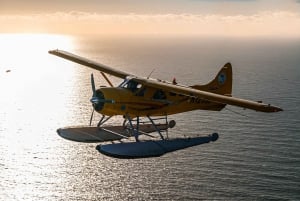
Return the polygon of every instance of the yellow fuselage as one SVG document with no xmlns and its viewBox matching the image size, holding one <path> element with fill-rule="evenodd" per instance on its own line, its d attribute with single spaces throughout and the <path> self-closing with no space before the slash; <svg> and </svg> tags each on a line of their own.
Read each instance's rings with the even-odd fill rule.
<svg viewBox="0 0 300 201">
<path fill-rule="evenodd" d="M 149 87 L 145 88 L 140 88 L 133 91 L 129 89 L 120 87 L 115 88 L 111 87 L 106 87 L 97 90 L 106 101 L 95 107 L 96 111 L 104 115 L 110 116 L 117 115 L 128 115 L 133 118 L 139 116 L 141 117 L 146 116 L 161 116 L 168 115 L 185 112 L 198 109 L 205 110 L 213 110 L 218 111 L 225 107 L 225 104 L 220 104 L 197 98 L 185 96 L 169 92 L 165 92 L 161 90 Z"/>
</svg>

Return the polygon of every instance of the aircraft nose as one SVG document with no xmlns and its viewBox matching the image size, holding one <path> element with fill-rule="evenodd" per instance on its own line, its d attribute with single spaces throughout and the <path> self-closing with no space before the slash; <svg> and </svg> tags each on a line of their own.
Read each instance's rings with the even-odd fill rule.
<svg viewBox="0 0 300 201">
<path fill-rule="evenodd" d="M 102 110 L 105 102 L 106 102 L 104 95 L 101 91 L 102 90 L 97 89 L 99 90 L 96 90 L 91 99 L 90 100 L 90 101 L 92 104 L 95 110 L 98 111 Z"/>
<path fill-rule="evenodd" d="M 100 111 L 103 109 L 105 103 L 115 103 L 115 101 L 110 99 L 106 99 L 103 92 L 102 93 L 101 89 L 97 89 L 90 100 L 90 101 L 92 104 L 95 110 L 99 112 Z"/>
</svg>

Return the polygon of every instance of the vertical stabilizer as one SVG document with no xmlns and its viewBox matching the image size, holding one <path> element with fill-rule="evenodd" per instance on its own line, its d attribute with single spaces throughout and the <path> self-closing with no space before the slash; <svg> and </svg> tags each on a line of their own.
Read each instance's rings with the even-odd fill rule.
<svg viewBox="0 0 300 201">
<path fill-rule="evenodd" d="M 232 68 L 231 63 L 226 63 L 221 69 L 218 73 L 217 75 L 212 81 L 205 85 L 195 85 L 190 87 L 197 89 L 214 93 L 219 94 L 225 95 L 227 96 L 231 96 L 232 90 Z"/>
</svg>

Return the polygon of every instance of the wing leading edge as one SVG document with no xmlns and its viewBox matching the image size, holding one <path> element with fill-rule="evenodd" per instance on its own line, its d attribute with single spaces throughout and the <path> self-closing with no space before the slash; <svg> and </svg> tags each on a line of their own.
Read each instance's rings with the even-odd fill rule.
<svg viewBox="0 0 300 201">
<path fill-rule="evenodd" d="M 111 75 L 124 79 L 128 76 L 131 76 L 133 80 L 146 86 L 157 88 L 167 91 L 187 96 L 195 97 L 213 102 L 226 104 L 254 110 L 264 112 L 278 112 L 283 110 L 278 107 L 267 104 L 262 103 L 228 96 L 212 93 L 180 85 L 176 85 L 156 80 L 139 77 L 104 65 L 82 57 L 62 50 L 50 50 L 49 53 L 63 58 L 88 67 L 92 68 Z"/>
<path fill-rule="evenodd" d="M 82 65 L 87 66 L 94 69 L 102 72 L 107 73 L 114 76 L 124 79 L 128 76 L 132 76 L 131 74 L 123 72 L 124 71 L 117 70 L 108 66 L 102 64 L 85 58 L 68 52 L 66 51 L 60 50 L 56 49 L 58 50 L 53 50 L 47 51 L 51 54 L 55 55 Z"/>
</svg>

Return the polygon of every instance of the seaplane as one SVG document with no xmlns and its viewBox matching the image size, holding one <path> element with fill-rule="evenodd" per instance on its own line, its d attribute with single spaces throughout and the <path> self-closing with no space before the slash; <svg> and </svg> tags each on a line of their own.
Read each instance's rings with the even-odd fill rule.
<svg viewBox="0 0 300 201">
<path fill-rule="evenodd" d="M 169 115 L 198 110 L 221 111 L 226 105 L 230 105 L 252 110 L 269 113 L 282 111 L 281 107 L 277 107 L 270 104 L 266 104 L 261 101 L 255 101 L 238 98 L 232 96 L 232 67 L 231 63 L 226 63 L 221 69 L 213 80 L 207 84 L 188 86 L 177 83 L 175 78 L 173 81 L 168 81 L 139 76 L 116 69 L 66 51 L 57 49 L 48 51 L 51 54 L 99 71 L 107 82 L 109 86 L 97 88 L 95 83 L 93 74 L 91 74 L 91 80 L 92 96 L 90 100 L 93 108 L 89 125 L 59 128 L 57 132 L 61 137 L 73 141 L 82 142 L 101 143 L 95 147 L 101 153 L 111 157 L 122 158 L 140 158 L 161 156 L 170 152 L 202 144 L 216 141 L 219 136 L 216 132 L 206 136 L 176 138 L 169 138 L 168 130 L 174 127 L 177 123 L 173 120 L 168 120 Z M 107 123 L 113 116 L 120 116 L 124 119 L 122 125 L 107 125 Z M 122 82 L 115 87 L 106 74 L 122 79 Z M 97 125 L 91 126 L 95 111 L 102 115 Z"/>
</svg>

